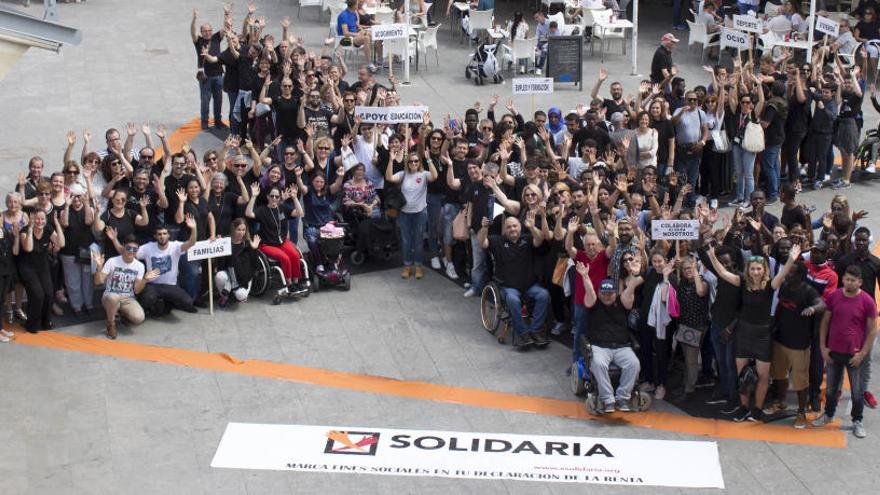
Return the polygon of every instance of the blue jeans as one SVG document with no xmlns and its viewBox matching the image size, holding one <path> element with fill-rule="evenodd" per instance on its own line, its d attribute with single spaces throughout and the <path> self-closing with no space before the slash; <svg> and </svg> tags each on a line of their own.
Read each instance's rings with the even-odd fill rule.
<svg viewBox="0 0 880 495">
<path fill-rule="evenodd" d="M 758 13 L 759 7 L 754 5 L 737 2 L 738 11 L 740 15 L 746 15 L 751 9 L 757 13 Z"/>
<path fill-rule="evenodd" d="M 780 160 L 781 144 L 779 145 L 767 145 L 761 155 L 762 170 L 766 177 L 767 181 L 767 194 L 769 199 L 774 199 L 778 198 L 780 177 Z"/>
<path fill-rule="evenodd" d="M 749 200 L 751 194 L 754 189 L 754 171 L 755 153 L 747 151 L 739 145 L 733 144 L 731 154 L 734 173 L 736 177 L 736 190 L 735 199 L 742 201 Z"/>
<path fill-rule="evenodd" d="M 712 321 L 710 328 L 710 339 L 713 346 L 718 367 L 720 389 L 724 396 L 731 400 L 735 399 L 737 392 L 736 385 L 737 374 L 735 360 L 735 349 L 732 341 L 725 341 L 722 336 L 723 330 L 724 329 Z"/>
<path fill-rule="evenodd" d="M 485 282 L 487 272 L 486 259 L 486 251 L 479 245 L 477 233 L 471 231 L 470 238 L 472 253 L 471 284 L 471 289 L 475 290 L 478 294 L 482 291 L 483 286 Z"/>
<path fill-rule="evenodd" d="M 673 26 L 678 26 L 681 22 L 681 0 L 673 0 L 672 5 L 672 22 Z"/>
<path fill-rule="evenodd" d="M 191 262 L 187 260 L 187 256 L 184 254 L 179 261 L 179 266 L 181 282 L 182 287 L 190 297 L 194 300 L 199 296 L 199 286 L 201 270 L 201 260 L 193 261 Z"/>
<path fill-rule="evenodd" d="M 323 262 L 320 253 L 319 241 L 320 237 L 320 227 L 314 226 L 305 226 L 303 230 L 303 234 L 307 244 L 311 258 L 316 264 L 322 264 Z"/>
<path fill-rule="evenodd" d="M 398 224 L 400 232 L 402 255 L 404 267 L 414 265 L 421 266 L 423 262 L 423 239 L 428 216 L 427 211 L 427 207 L 419 212 L 415 213 L 400 212 L 398 219 Z"/>
<path fill-rule="evenodd" d="M 501 287 L 507 309 L 511 316 L 511 321 L 514 329 L 517 335 L 521 335 L 527 333 L 539 332 L 543 327 L 548 311 L 548 306 L 550 298 L 548 291 L 536 283 L 527 289 L 525 296 L 534 301 L 534 309 L 532 317 L 531 325 L 527 326 L 522 316 L 522 295 L 518 289 L 507 287 Z"/>
<path fill-rule="evenodd" d="M 441 216 L 443 205 L 443 194 L 435 193 L 427 193 L 427 229 L 428 251 L 431 256 L 439 256 L 441 251 L 441 240 L 442 236 L 441 227 Z"/>
<path fill-rule="evenodd" d="M 574 340 L 572 356 L 572 362 L 577 362 L 582 356 L 581 350 L 579 344 L 580 339 L 582 335 L 586 335 L 588 330 L 588 317 L 589 319 L 588 309 L 582 304 L 573 304 L 573 324 Z"/>
<path fill-rule="evenodd" d="M 452 225 L 455 218 L 461 209 L 461 205 L 450 203 L 446 203 L 442 205 L 442 224 L 441 228 L 442 232 L 442 241 L 444 246 L 452 246 L 454 242 Z"/>
<path fill-rule="evenodd" d="M 699 176 L 700 165 L 702 160 L 702 154 L 696 154 L 692 156 L 676 156 L 675 161 L 675 171 L 684 173 L 686 175 L 688 183 L 692 184 L 694 191 L 697 191 Z M 695 192 L 691 192 L 688 196 L 685 203 L 687 205 L 692 205 Z M 672 197 L 670 201 L 674 201 Z"/>
<path fill-rule="evenodd" d="M 658 162 L 656 166 L 657 170 L 657 176 L 660 180 L 661 179 L 665 176 L 667 168 L 668 168 L 668 164 L 664 163 L 660 163 Z"/>
<path fill-rule="evenodd" d="M 213 98 L 213 113 L 215 125 L 219 125 L 222 121 L 221 115 L 222 113 L 222 94 L 223 74 L 209 77 L 205 81 L 199 82 L 201 104 L 200 115 L 202 124 L 207 126 L 209 115 L 209 104 Z"/>
<path fill-rule="evenodd" d="M 295 245 L 298 243 L 298 231 L 299 227 L 300 219 L 299 217 L 292 217 L 288 219 L 288 232 L 290 241 Z"/>
<path fill-rule="evenodd" d="M 842 382 L 844 368 L 849 378 L 852 401 L 852 405 L 851 416 L 853 421 L 861 421 L 863 413 L 864 405 L 862 383 L 860 376 L 861 366 L 852 366 L 848 362 L 853 355 L 831 352 L 832 363 L 826 366 L 826 397 L 825 414 L 829 417 L 834 417 L 837 405 L 837 394 L 840 389 Z"/>
</svg>

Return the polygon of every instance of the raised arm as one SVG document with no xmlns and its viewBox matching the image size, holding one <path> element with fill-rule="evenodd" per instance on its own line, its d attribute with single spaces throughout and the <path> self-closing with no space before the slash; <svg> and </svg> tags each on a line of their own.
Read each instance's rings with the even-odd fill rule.
<svg viewBox="0 0 880 495">
<path fill-rule="evenodd" d="M 741 277 L 730 272 L 720 263 L 716 256 L 714 247 L 710 247 L 707 251 L 707 253 L 714 269 L 719 276 L 721 278 L 732 285 L 739 287 L 741 282 Z"/>
</svg>

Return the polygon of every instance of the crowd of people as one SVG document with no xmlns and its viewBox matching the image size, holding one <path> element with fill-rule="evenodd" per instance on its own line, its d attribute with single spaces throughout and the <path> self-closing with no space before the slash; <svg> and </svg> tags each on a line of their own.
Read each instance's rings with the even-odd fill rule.
<svg viewBox="0 0 880 495">
<path fill-rule="evenodd" d="M 749 59 L 707 69 L 707 85 L 688 86 L 671 60 L 678 39 L 666 33 L 652 63 L 651 78 L 641 83 L 635 97 L 625 97 L 622 83 L 613 81 L 602 95 L 609 73 L 601 68 L 589 101 L 563 112 L 558 106 L 525 115 L 497 95 L 456 115 L 425 116 L 420 123 L 368 124 L 355 114 L 355 106 L 396 106 L 402 103 L 394 79 L 381 83 L 367 65 L 359 67 L 351 83 L 341 56 L 326 51 L 318 55 L 289 33 L 286 18 L 277 44 L 251 3 L 239 33 L 227 7 L 219 34 L 193 14 L 191 32 L 198 60 L 203 125 L 230 132 L 219 150 L 172 149 L 165 127 L 129 124 L 104 132 L 106 146 L 95 150 L 91 133 L 68 131 L 66 155 L 57 171 L 34 156 L 7 197 L 0 239 L 0 296 L 7 302 L 7 323 L 19 318 L 29 332 L 52 328 L 52 315 L 92 313 L 97 289 L 109 338 L 116 338 L 118 320 L 136 324 L 174 309 L 193 313 L 205 306 L 208 283 L 217 286 L 220 308 L 247 301 L 258 252 L 280 264 L 287 292 L 308 292 L 299 244 L 317 253 L 321 228 L 341 217 L 364 237 L 372 223 L 392 222 L 399 231 L 403 279 L 422 279 L 427 267 L 453 280 L 466 279 L 464 297 L 478 296 L 492 279 L 500 285 L 520 349 L 546 347 L 550 336 L 574 335 L 572 360 L 581 359 L 582 341 L 592 344 L 592 366 L 604 412 L 627 411 L 633 387 L 666 399 L 670 364 L 683 354 L 685 375 L 669 399 L 691 401 L 697 387 L 714 386 L 709 403 L 736 421 L 757 421 L 786 410 L 788 390 L 797 393 L 794 427 L 806 428 L 808 409 L 820 414 L 811 423 L 820 428 L 835 416 L 844 369 L 850 381 L 854 435 L 864 437 L 863 406 L 877 406 L 868 389 L 877 312 L 874 296 L 880 271 L 880 259 L 871 254 L 872 232 L 859 222 L 867 215 L 838 193 L 824 212 L 799 203 L 802 182 L 821 187 L 833 169 L 832 145 L 843 157 L 838 189 L 848 188 L 861 117 L 865 71 L 843 69 L 832 49 L 819 49 L 810 64 L 761 57 L 757 69 Z M 218 259 L 216 274 L 185 254 L 196 241 L 230 236 L 233 255 Z M 653 220 L 696 220 L 700 231 L 692 240 L 652 239 Z M 728 211 L 716 204 L 729 187 L 725 163 L 736 179 Z M 607 371 L 613 362 L 624 372 L 614 390 Z M 229 126 L 222 120 L 222 92 L 228 96 Z M 781 218 L 766 211 L 777 199 L 782 202 Z M 319 257 L 310 256 L 315 271 L 324 270 Z M 520 314 L 524 302 L 530 302 L 531 317 Z"/>
</svg>

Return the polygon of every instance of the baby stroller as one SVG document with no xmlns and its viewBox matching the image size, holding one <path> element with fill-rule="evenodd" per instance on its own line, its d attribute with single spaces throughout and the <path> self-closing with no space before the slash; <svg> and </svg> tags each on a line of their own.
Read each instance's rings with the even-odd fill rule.
<svg viewBox="0 0 880 495">
<path fill-rule="evenodd" d="M 345 240 L 345 230 L 332 221 L 320 228 L 319 249 L 320 255 L 311 254 L 311 260 L 315 267 L 312 271 L 311 291 L 317 292 L 323 288 L 339 288 L 346 291 L 351 288 L 351 275 L 348 269 L 342 265 L 342 252 Z"/>
<path fill-rule="evenodd" d="M 491 80 L 495 85 L 504 81 L 500 65 L 496 57 L 501 45 L 501 40 L 491 43 L 487 40 L 477 46 L 477 48 L 466 67 L 465 73 L 467 80 L 473 77 L 476 85 L 483 85 L 485 80 Z"/>
</svg>

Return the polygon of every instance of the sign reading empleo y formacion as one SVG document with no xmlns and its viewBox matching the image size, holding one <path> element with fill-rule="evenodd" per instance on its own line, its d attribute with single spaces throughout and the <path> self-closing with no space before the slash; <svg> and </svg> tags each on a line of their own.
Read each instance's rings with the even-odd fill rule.
<svg viewBox="0 0 880 495">
<path fill-rule="evenodd" d="M 231 237 L 224 237 L 213 240 L 206 240 L 197 242 L 187 250 L 187 259 L 191 261 L 228 256 L 232 255 L 231 242 Z"/>
<path fill-rule="evenodd" d="M 407 35 L 407 25 L 402 23 L 396 23 L 394 24 L 382 24 L 371 26 L 370 30 L 371 32 L 373 41 L 391 40 L 405 38 Z"/>
<path fill-rule="evenodd" d="M 428 110 L 428 106 L 405 106 L 377 107 L 355 106 L 354 116 L 361 118 L 363 123 L 387 124 L 404 123 L 422 123 L 424 115 Z"/>
<path fill-rule="evenodd" d="M 380 428 L 229 423 L 211 463 L 214 468 L 252 469 L 433 477 L 605 484 L 632 486 L 660 486 L 702 488 L 724 488 L 717 444 L 710 442 L 628 439 L 414 430 Z"/>
<path fill-rule="evenodd" d="M 652 220 L 651 229 L 651 236 L 653 240 L 691 240 L 699 238 L 699 232 L 700 224 L 699 220 Z"/>
<path fill-rule="evenodd" d="M 750 48 L 750 38 L 748 34 L 734 29 L 726 28 L 722 28 L 720 43 L 721 48 L 723 49 L 728 47 L 746 50 Z"/>
<path fill-rule="evenodd" d="M 512 81 L 512 94 L 548 94 L 553 93 L 554 88 L 553 83 L 553 78 L 514 78 Z"/>
</svg>

